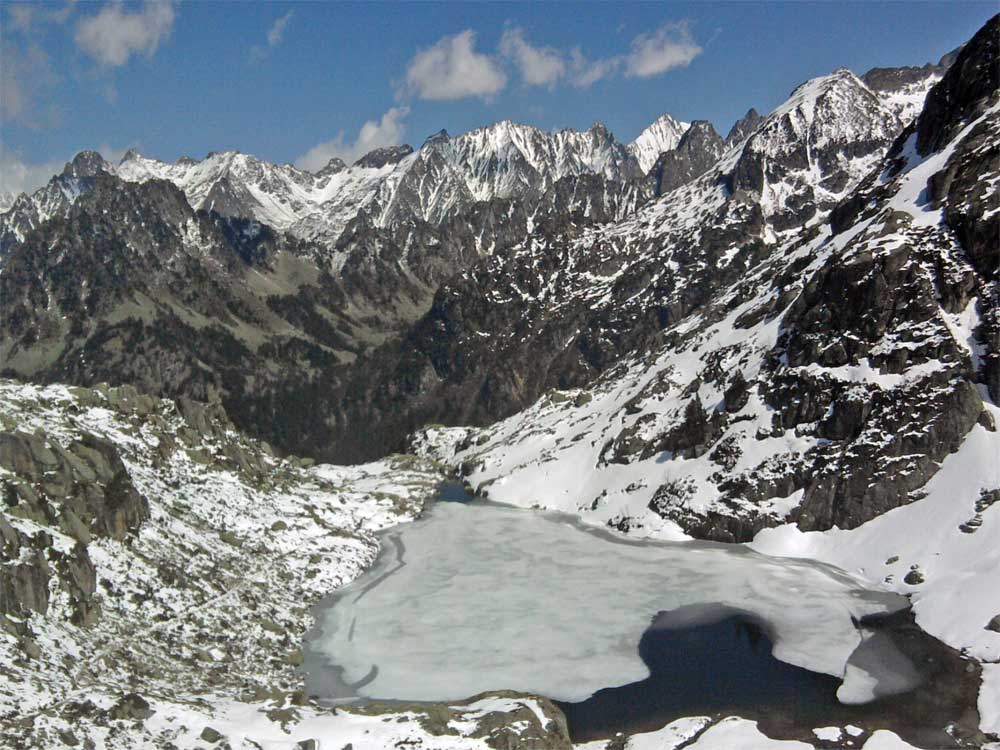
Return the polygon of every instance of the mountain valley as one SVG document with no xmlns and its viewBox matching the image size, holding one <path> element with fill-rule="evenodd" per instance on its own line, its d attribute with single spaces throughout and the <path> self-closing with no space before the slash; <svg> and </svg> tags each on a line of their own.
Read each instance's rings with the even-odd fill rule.
<svg viewBox="0 0 1000 750">
<path fill-rule="evenodd" d="M 1000 15 L 937 64 L 855 72 L 842 68 L 804 82 L 768 114 L 752 109 L 722 136 L 708 120 L 681 121 L 665 113 L 628 144 L 602 126 L 548 131 L 510 121 L 368 152 L 350 165 L 336 158 L 314 172 L 229 150 L 167 163 L 130 151 L 116 164 L 85 150 L 39 190 L 14 197 L 0 216 L 0 744 L 14 748 L 529 748 L 580 750 L 763 748 L 1000 747 L 1000 39 Z M 831 718 L 828 726 L 751 710 L 673 716 L 665 726 L 585 738 L 559 706 L 643 678 L 637 642 L 667 610 L 716 602 L 763 629 L 777 659 L 838 681 L 837 697 L 888 703 Z M 329 660 L 347 697 L 310 694 L 311 650 L 349 648 L 353 659 Z M 518 648 L 508 661 L 482 632 L 505 595 L 526 619 L 496 625 Z M 461 643 L 468 657 L 457 694 L 423 662 Z M 682 570 L 669 555 L 695 559 L 690 596 L 678 576 L 669 600 L 645 576 L 655 567 Z M 481 616 L 454 630 L 417 627 L 464 608 Z M 573 575 L 592 585 L 594 613 L 574 612 Z M 546 572 L 540 583 L 506 589 L 489 576 L 516 581 L 528 569 Z M 907 664 L 893 671 L 877 645 L 889 640 Z M 449 508 L 447 482 L 461 482 L 470 496 Z M 504 542 L 512 513 L 533 529 Z M 524 665 L 545 665 L 545 679 L 532 681 Z M 735 594 L 724 582 L 747 576 Z"/>
</svg>

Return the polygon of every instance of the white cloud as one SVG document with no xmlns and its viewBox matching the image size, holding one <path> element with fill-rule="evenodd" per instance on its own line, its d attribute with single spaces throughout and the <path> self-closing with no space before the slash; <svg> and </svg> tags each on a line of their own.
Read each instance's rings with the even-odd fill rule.
<svg viewBox="0 0 1000 750">
<path fill-rule="evenodd" d="M 47 183 L 50 178 L 62 171 L 66 161 L 54 160 L 36 164 L 25 163 L 16 153 L 0 148 L 0 195 L 10 193 L 15 195 L 24 192 L 30 192 Z"/>
<path fill-rule="evenodd" d="M 78 23 L 75 38 L 78 47 L 104 67 L 115 67 L 124 65 L 133 54 L 153 55 L 161 42 L 169 36 L 176 18 L 172 2 L 156 0 L 147 3 L 137 12 L 127 12 L 122 4 L 106 5 L 97 15 L 83 19 Z"/>
<path fill-rule="evenodd" d="M 39 45 L 31 44 L 23 47 L 4 38 L 0 41 L 0 121 L 15 121 L 32 128 L 44 127 L 53 124 L 58 118 L 58 102 L 49 99 L 47 107 L 44 103 L 49 92 L 60 80 L 47 53 Z"/>
<path fill-rule="evenodd" d="M 377 148 L 401 144 L 405 130 L 404 118 L 409 114 L 409 107 L 392 107 L 378 120 L 368 120 L 361 128 L 356 139 L 351 143 L 347 143 L 343 133 L 328 141 L 318 144 L 294 161 L 297 167 L 311 171 L 316 171 L 325 167 L 332 158 L 337 157 L 350 164 L 365 154 Z"/>
<path fill-rule="evenodd" d="M 573 85 L 582 88 L 589 87 L 598 81 L 613 75 L 620 69 L 624 61 L 623 57 L 618 56 L 593 60 L 588 60 L 577 47 L 571 51 L 571 66 L 572 72 L 571 81 Z"/>
<path fill-rule="evenodd" d="M 654 32 L 641 34 L 633 39 L 631 52 L 627 58 L 627 75 L 634 77 L 648 77 L 661 74 L 674 68 L 686 66 L 702 52 L 702 48 L 696 44 L 691 34 L 687 22 L 667 23 Z"/>
<path fill-rule="evenodd" d="M 501 38 L 498 50 L 502 58 L 513 63 L 525 84 L 552 87 L 564 80 L 579 88 L 586 88 L 601 80 L 623 73 L 630 77 L 649 77 L 664 73 L 674 68 L 688 65 L 703 50 L 692 38 L 688 22 L 666 23 L 655 31 L 638 35 L 632 40 L 630 53 L 590 59 L 577 47 L 565 52 L 549 47 L 535 47 L 527 40 L 523 29 L 516 27 L 508 28 Z"/>
<path fill-rule="evenodd" d="M 418 52 L 411 61 L 406 73 L 406 88 L 424 100 L 450 100 L 472 97 L 490 98 L 506 86 L 507 77 L 495 58 L 474 51 L 475 33 L 471 30 L 465 30 L 453 36 L 444 37 L 431 47 Z"/>
<path fill-rule="evenodd" d="M 250 51 L 250 57 L 253 62 L 259 62 L 265 59 L 268 55 L 271 49 L 275 48 L 283 42 L 285 31 L 294 14 L 294 10 L 289 10 L 286 14 L 277 18 L 273 23 L 266 34 L 267 45 L 254 45 Z"/>
<path fill-rule="evenodd" d="M 274 47 L 282 42 L 286 28 L 294 13 L 294 10 L 289 10 L 285 15 L 276 19 L 268 32 L 267 39 L 268 46 Z"/>
<path fill-rule="evenodd" d="M 514 61 L 525 84 L 552 87 L 565 76 L 568 66 L 566 59 L 560 52 L 548 47 L 534 47 L 525 39 L 523 30 L 519 28 L 507 28 L 501 38 L 499 48 L 500 53 L 504 58 Z"/>
</svg>

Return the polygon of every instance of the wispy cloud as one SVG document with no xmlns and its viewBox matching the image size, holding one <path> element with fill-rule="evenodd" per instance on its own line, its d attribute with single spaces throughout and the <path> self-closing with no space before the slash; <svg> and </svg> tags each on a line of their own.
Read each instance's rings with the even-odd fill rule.
<svg viewBox="0 0 1000 750">
<path fill-rule="evenodd" d="M 524 30 L 516 27 L 505 29 L 500 41 L 499 50 L 501 55 L 515 64 L 524 83 L 530 85 L 546 86 L 551 89 L 566 75 L 568 67 L 567 62 L 563 55 L 556 50 L 548 47 L 536 47 L 526 40 Z"/>
<path fill-rule="evenodd" d="M 475 51 L 475 33 L 471 30 L 465 30 L 455 35 L 444 37 L 429 48 L 419 51 L 412 59 L 406 71 L 404 93 L 411 93 L 424 100 L 453 100 L 472 97 L 489 99 L 507 86 L 507 78 L 497 58 Z"/>
<path fill-rule="evenodd" d="M 348 141 L 342 132 L 332 139 L 317 145 L 295 160 L 295 165 L 302 169 L 316 171 L 325 167 L 332 158 L 339 158 L 349 165 L 365 154 L 377 148 L 401 144 L 405 130 L 404 120 L 409 113 L 409 107 L 391 107 L 379 120 L 369 120 L 361 127 L 357 136 L 353 141 Z"/>
<path fill-rule="evenodd" d="M 278 18 L 273 22 L 266 35 L 266 45 L 256 45 L 251 48 L 250 54 L 251 60 L 258 62 L 266 58 L 270 51 L 274 48 L 278 46 L 283 42 L 286 29 L 294 14 L 294 10 L 290 10 Z"/>
<path fill-rule="evenodd" d="M 284 15 L 275 20 L 267 35 L 267 42 L 270 47 L 276 46 L 282 42 L 286 28 L 294 13 L 294 10 L 290 10 Z"/>
<path fill-rule="evenodd" d="M 33 164 L 27 163 L 21 159 L 19 154 L 4 149 L 0 145 L 0 194 L 30 192 L 45 184 L 51 177 L 61 171 L 65 163 L 64 161 L 54 160 Z"/>
<path fill-rule="evenodd" d="M 175 11 L 172 2 L 158 0 L 145 3 L 139 11 L 130 12 L 121 4 L 106 5 L 97 15 L 82 19 L 77 25 L 75 40 L 78 47 L 102 66 L 111 68 L 124 65 L 134 55 L 145 55 L 150 58 L 157 50 L 161 42 L 169 36 L 175 20 Z"/>
<path fill-rule="evenodd" d="M 59 8 L 39 3 L 30 3 L 24 2 L 7 4 L 6 9 L 8 30 L 16 32 L 28 32 L 38 25 L 47 23 L 62 24 L 66 22 L 72 14 L 76 4 L 75 0 L 69 0 L 66 4 Z"/>
<path fill-rule="evenodd" d="M 675 68 L 687 66 L 702 52 L 702 48 L 693 40 L 688 22 L 667 23 L 654 32 L 641 34 L 632 41 L 631 52 L 627 58 L 627 75 L 634 77 L 648 77 L 661 74 Z"/>
<path fill-rule="evenodd" d="M 574 48 L 570 53 L 572 75 L 569 80 L 575 87 L 586 88 L 603 79 L 610 77 L 619 71 L 624 63 L 624 57 L 618 56 L 591 60 L 586 57 L 579 48 Z"/>
<path fill-rule="evenodd" d="M 637 35 L 632 39 L 629 51 L 607 57 L 590 58 L 577 46 L 566 51 L 534 44 L 528 39 L 526 31 L 519 27 L 508 27 L 501 37 L 498 49 L 500 59 L 513 66 L 524 85 L 554 88 L 557 84 L 566 83 L 581 88 L 586 88 L 602 80 L 618 75 L 641 78 L 652 77 L 689 64 L 703 51 L 693 38 L 688 21 L 666 23 L 654 31 Z M 503 75 L 503 70 L 496 69 L 497 76 Z M 433 80 L 444 80 L 444 76 L 436 76 Z M 432 50 L 442 45 L 443 39 Z M 494 93 L 500 86 L 488 93 Z M 492 58 L 481 56 L 488 61 Z"/>
<path fill-rule="evenodd" d="M 2 38 L 0 44 L 0 121 L 16 122 L 27 127 L 38 128 L 53 125 L 59 118 L 58 104 L 50 100 L 46 103 L 48 93 L 58 84 L 60 77 L 44 49 L 35 43 L 24 45 Z"/>
</svg>

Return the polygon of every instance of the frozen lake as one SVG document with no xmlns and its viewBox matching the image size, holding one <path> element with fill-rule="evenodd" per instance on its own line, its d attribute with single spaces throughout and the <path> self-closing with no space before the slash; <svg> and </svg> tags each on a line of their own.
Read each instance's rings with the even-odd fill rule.
<svg viewBox="0 0 1000 750">
<path fill-rule="evenodd" d="M 650 626 L 675 630 L 713 624 L 731 616 L 757 627 L 766 637 L 768 659 L 837 679 L 834 688 L 841 703 L 859 703 L 912 689 L 918 681 L 908 661 L 888 642 L 855 627 L 861 617 L 906 608 L 904 597 L 867 590 L 843 571 L 815 562 L 765 556 L 743 548 L 718 544 L 635 541 L 580 525 L 566 516 L 482 503 L 438 502 L 421 520 L 387 531 L 379 559 L 365 575 L 326 599 L 317 609 L 317 625 L 305 645 L 310 693 L 329 699 L 359 697 L 386 700 L 449 701 L 490 690 L 509 689 L 544 695 L 563 702 L 583 702 L 600 690 L 642 682 L 652 674 L 639 648 Z M 678 663 L 679 678 L 693 666 Z"/>
</svg>

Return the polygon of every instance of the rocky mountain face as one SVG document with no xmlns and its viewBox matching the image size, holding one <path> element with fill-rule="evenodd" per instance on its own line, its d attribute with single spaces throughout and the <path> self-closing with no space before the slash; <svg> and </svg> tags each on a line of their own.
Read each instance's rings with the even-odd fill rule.
<svg viewBox="0 0 1000 750">
<path fill-rule="evenodd" d="M 0 263 L 8 250 L 17 243 L 22 242 L 30 231 L 38 227 L 51 218 L 65 214 L 79 195 L 89 190 L 94 179 L 98 174 L 115 170 L 97 152 L 83 151 L 64 167 L 63 172 L 52 179 L 48 184 L 31 195 L 21 194 L 11 199 L 9 207 L 3 209 L 4 213 L 0 217 Z"/>
<path fill-rule="evenodd" d="M 730 147 L 735 146 L 741 143 L 754 132 L 763 118 L 759 114 L 756 109 L 751 108 L 743 117 L 734 124 L 728 133 L 725 140 L 725 146 Z"/>
<path fill-rule="evenodd" d="M 722 155 L 725 149 L 725 143 L 708 121 L 694 121 L 673 150 L 663 152 L 649 171 L 649 177 L 653 184 L 654 193 L 658 196 L 692 181 L 712 168 Z"/>
<path fill-rule="evenodd" d="M 884 68 L 872 68 L 860 78 L 882 99 L 885 104 L 897 114 L 904 123 L 910 123 L 922 110 L 927 93 L 942 77 L 957 57 L 960 49 L 944 55 L 937 64 L 929 63 L 923 66 L 911 66 Z"/>
<path fill-rule="evenodd" d="M 517 376 L 496 389 L 502 369 L 480 370 L 484 352 L 465 358 L 465 405 L 478 398 L 480 418 L 500 393 L 512 400 L 539 381 L 556 390 L 496 427 L 421 436 L 430 453 L 454 462 L 480 491 L 507 501 L 501 479 L 535 502 L 586 515 L 616 528 L 746 542 L 767 527 L 793 522 L 800 530 L 853 529 L 929 495 L 938 502 L 961 502 L 967 516 L 952 535 L 973 534 L 999 494 L 989 471 L 936 497 L 932 480 L 947 461 L 997 452 L 998 244 L 1000 213 L 1000 96 L 996 17 L 960 51 L 953 65 L 931 91 L 921 115 L 885 149 L 876 140 L 842 140 L 844 117 L 826 134 L 817 130 L 834 110 L 846 114 L 850 92 L 856 92 L 854 128 L 885 135 L 888 122 L 874 98 L 845 73 L 807 85 L 764 121 L 740 153 L 723 156 L 720 168 L 631 218 L 587 237 L 588 258 L 601 248 L 612 272 L 603 286 L 572 282 L 574 263 L 560 264 L 556 283 L 524 305 L 524 324 L 507 341 L 490 343 Z M 664 227 L 679 223 L 699 188 L 720 180 L 757 196 L 786 192 L 797 184 L 801 144 L 776 140 L 799 132 L 810 139 L 815 165 L 841 165 L 842 174 L 828 173 L 820 184 L 847 186 L 842 200 L 824 215 L 823 202 L 796 232 L 785 230 L 788 207 L 755 199 L 755 214 L 730 228 L 734 242 L 693 249 L 680 261 L 677 248 L 661 254 L 659 266 L 685 278 L 674 294 L 629 249 L 643 246 L 645 231 L 664 244 Z M 560 330 L 552 321 L 572 309 L 596 310 L 605 296 L 615 296 L 625 324 L 615 331 L 603 320 L 603 341 L 616 348 L 644 324 L 642 315 L 664 311 L 643 342 L 631 338 L 627 355 L 586 360 L 599 374 L 589 384 L 579 364 L 569 331 L 588 330 L 581 316 Z M 469 279 L 436 302 L 438 345 L 470 318 L 469 286 L 492 284 L 481 292 L 509 300 L 528 285 L 523 277 L 500 289 L 484 276 Z M 534 371 L 529 366 L 547 346 L 562 353 Z M 875 166 L 860 180 L 844 154 Z M 518 361 L 519 340 L 527 335 L 532 355 Z M 906 575 L 906 586 L 921 584 L 923 575 Z M 621 307 L 622 297 L 642 300 L 634 307 Z M 557 329 L 565 338 L 539 339 Z M 543 485 L 566 489 L 546 496 Z M 714 216 L 723 216 L 735 192 Z M 506 272 L 494 266 L 493 280 Z"/>
<path fill-rule="evenodd" d="M 860 80 L 846 70 L 801 85 L 790 99 L 761 121 L 751 136 L 722 155 L 708 172 L 617 223 L 584 230 L 581 234 L 537 232 L 507 250 L 491 254 L 441 287 L 430 310 L 401 340 L 365 357 L 365 370 L 379 375 L 355 378 L 347 385 L 337 440 L 337 457 L 354 460 L 395 442 L 423 423 L 487 424 L 529 406 L 549 389 L 585 386 L 630 353 L 649 349 L 751 269 L 765 263 L 786 264 L 790 245 L 820 233 L 824 218 L 878 163 L 900 129 L 900 122 Z M 796 290 L 787 288 L 782 303 L 790 302 Z"/>
</svg>

